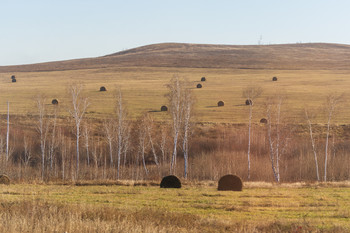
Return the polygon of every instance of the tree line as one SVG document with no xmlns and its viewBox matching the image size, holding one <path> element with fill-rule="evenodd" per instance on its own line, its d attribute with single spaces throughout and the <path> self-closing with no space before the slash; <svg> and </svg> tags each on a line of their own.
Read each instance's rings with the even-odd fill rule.
<svg viewBox="0 0 350 233">
<path fill-rule="evenodd" d="M 69 87 L 70 105 L 68 118 L 59 116 L 62 110 L 59 105 L 48 106 L 46 98 L 42 95 L 35 96 L 36 113 L 31 122 L 33 127 L 19 127 L 10 123 L 9 103 L 7 116 L 6 139 L 1 133 L 0 142 L 0 170 L 19 180 L 54 180 L 109 179 L 113 180 L 128 179 L 157 179 L 165 175 L 172 174 L 193 179 L 215 179 L 218 175 L 226 172 L 237 174 L 248 180 L 273 180 L 278 182 L 282 180 L 291 181 L 298 176 L 294 174 L 299 168 L 300 180 L 328 181 L 328 168 L 331 160 L 332 179 L 342 180 L 350 175 L 350 167 L 335 165 L 350 158 L 346 152 L 335 162 L 336 152 L 340 151 L 341 142 L 335 142 L 335 135 L 331 136 L 333 118 L 342 96 L 334 94 L 328 96 L 326 101 L 327 123 L 323 129 L 325 136 L 314 134 L 314 115 L 305 107 L 305 124 L 308 130 L 308 140 L 295 133 L 297 125 L 288 123 L 283 113 L 285 96 L 279 94 L 267 99 L 264 106 L 266 113 L 266 122 L 259 125 L 253 124 L 252 121 L 256 99 L 261 98 L 262 89 L 250 85 L 242 91 L 242 96 L 248 99 L 247 124 L 239 129 L 228 133 L 231 137 L 226 138 L 227 132 L 222 128 L 212 137 L 204 132 L 194 121 L 194 98 L 189 83 L 175 75 L 167 85 L 167 94 L 169 119 L 161 122 L 155 121 L 150 113 L 146 112 L 136 120 L 130 120 L 121 89 L 116 90 L 114 97 L 114 112 L 102 120 L 87 118 L 85 114 L 90 100 L 82 94 L 84 86 L 80 84 L 74 84 Z M 320 169 L 320 157 L 324 163 Z M 333 175 L 337 169 L 341 172 L 337 175 Z M 334 143 L 330 146 L 330 137 Z M 324 145 L 324 154 L 320 154 Z M 266 173 L 268 162 L 270 167 Z"/>
</svg>

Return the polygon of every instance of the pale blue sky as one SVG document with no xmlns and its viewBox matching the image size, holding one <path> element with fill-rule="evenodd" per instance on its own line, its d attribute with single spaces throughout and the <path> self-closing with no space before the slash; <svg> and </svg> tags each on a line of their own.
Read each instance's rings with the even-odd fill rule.
<svg viewBox="0 0 350 233">
<path fill-rule="evenodd" d="M 127 1 L 111 0 L 0 0 L 0 65 L 23 64 L 79 58 L 100 56 L 135 47 L 149 44 L 165 42 L 176 42 L 218 44 L 257 44 L 262 35 L 262 44 L 274 44 L 304 42 L 324 42 L 350 44 L 350 1 L 346 0 L 216 0 L 179 0 L 175 1 L 159 0 L 131 0 Z"/>
</svg>

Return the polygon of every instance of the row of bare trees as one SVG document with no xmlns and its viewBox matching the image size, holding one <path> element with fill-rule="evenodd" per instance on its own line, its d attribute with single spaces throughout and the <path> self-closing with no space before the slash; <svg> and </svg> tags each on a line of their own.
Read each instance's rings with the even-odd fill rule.
<svg viewBox="0 0 350 233">
<path fill-rule="evenodd" d="M 47 105 L 47 100 L 42 95 L 35 98 L 37 108 L 36 129 L 38 137 L 31 133 L 23 133 L 23 141 L 17 144 L 23 144 L 23 150 L 20 155 L 15 156 L 12 160 L 21 162 L 25 168 L 40 166 L 40 176 L 42 180 L 47 180 L 52 173 L 57 177 L 59 173 L 63 179 L 70 177 L 74 180 L 84 178 L 89 174 L 91 178 L 97 177 L 101 167 L 103 177 L 117 180 L 127 178 L 138 179 L 179 173 L 178 158 L 183 162 L 183 177 L 187 178 L 190 171 L 190 141 L 193 136 L 194 129 L 193 118 L 193 109 L 194 99 L 192 95 L 190 86 L 186 80 L 174 76 L 167 86 L 169 92 L 166 96 L 168 100 L 170 121 L 156 122 L 149 113 L 144 113 L 135 122 L 129 119 L 125 102 L 121 91 L 117 89 L 114 98 L 114 112 L 98 124 L 95 119 L 87 119 L 85 114 L 89 104 L 89 99 L 83 95 L 83 87 L 80 83 L 69 87 L 69 93 L 71 101 L 70 108 L 65 110 L 71 114 L 69 118 L 59 118 L 63 109 L 57 105 Z M 281 162 L 288 153 L 295 125 L 286 121 L 284 106 L 285 98 L 281 95 L 277 95 L 272 98 L 268 98 L 265 105 L 267 122 L 264 128 L 268 151 L 268 157 L 275 182 L 281 182 Z M 252 172 L 252 144 L 254 144 L 254 128 L 252 123 L 254 102 L 262 95 L 262 89 L 254 86 L 249 86 L 242 92 L 242 96 L 250 100 L 248 117 L 247 148 L 247 162 L 246 177 L 250 181 Z M 327 181 L 327 170 L 331 124 L 337 105 L 343 96 L 337 95 L 331 95 L 327 98 L 326 111 L 328 116 L 326 125 L 324 167 L 324 181 Z M 305 112 L 314 160 L 317 181 L 320 181 L 318 150 L 312 122 L 314 117 L 306 107 Z M 9 122 L 7 125 L 6 162 L 14 150 L 9 147 Z M 5 144 L 1 136 L 1 150 L 0 157 Z M 197 155 L 191 154 L 192 158 Z"/>
<path fill-rule="evenodd" d="M 269 98 L 266 102 L 265 106 L 266 110 L 267 130 L 267 136 L 269 147 L 269 152 L 272 171 L 276 182 L 281 182 L 280 171 L 280 163 L 282 155 L 286 153 L 286 150 L 290 141 L 293 130 L 293 124 L 285 122 L 285 117 L 282 116 L 281 109 L 286 98 L 281 94 L 277 94 L 273 98 Z M 331 122 L 338 105 L 343 98 L 344 94 L 336 94 L 334 93 L 327 96 L 324 107 L 327 116 L 326 131 L 325 145 L 324 164 L 324 176 L 323 181 L 327 182 L 327 172 L 329 148 L 329 141 Z M 243 97 L 248 99 L 249 106 L 248 129 L 248 148 L 247 157 L 248 161 L 247 176 L 248 180 L 250 179 L 251 167 L 251 155 L 250 151 L 251 145 L 251 135 L 253 108 L 255 101 L 262 93 L 262 89 L 254 86 L 250 86 L 243 90 Z M 320 181 L 319 164 L 316 146 L 311 119 L 315 118 L 315 114 L 310 116 L 309 110 L 305 106 L 305 116 L 308 127 L 315 164 L 316 175 L 317 181 Z"/>
<path fill-rule="evenodd" d="M 82 95 L 83 85 L 79 84 L 75 84 L 69 87 L 69 93 L 71 97 L 71 107 L 67 110 L 70 114 L 74 128 L 75 142 L 75 171 L 74 178 L 79 180 L 81 157 L 82 153 L 80 149 L 83 147 L 86 153 L 85 156 L 87 167 L 93 161 L 90 143 L 92 134 L 99 134 L 102 142 L 105 140 L 108 147 L 108 160 L 110 170 L 115 170 L 115 174 L 114 179 L 120 180 L 121 176 L 121 167 L 126 167 L 130 162 L 133 153 L 137 153 L 135 164 L 142 163 L 146 177 L 149 172 L 147 167 L 151 154 L 152 160 L 151 164 L 155 165 L 159 174 L 161 171 L 160 163 L 164 164 L 167 160 L 168 142 L 170 138 L 168 132 L 171 131 L 173 142 L 173 148 L 169 165 L 169 174 L 176 174 L 176 158 L 178 154 L 178 149 L 181 148 L 184 160 L 184 177 L 187 178 L 188 173 L 189 139 L 191 135 L 192 121 L 191 123 L 192 113 L 193 99 L 187 82 L 175 76 L 167 86 L 169 91 L 167 95 L 169 102 L 172 127 L 160 127 L 157 139 L 154 135 L 158 124 L 156 124 L 150 114 L 146 113 L 141 116 L 139 120 L 134 123 L 129 119 L 121 91 L 117 90 L 114 96 L 115 101 L 114 112 L 110 116 L 103 120 L 102 127 L 93 124 L 84 118 L 89 102 L 88 98 Z M 35 100 L 38 111 L 36 128 L 39 135 L 41 160 L 41 177 L 44 181 L 48 169 L 52 170 L 58 146 L 57 134 L 62 134 L 62 126 L 57 131 L 57 118 L 60 106 L 56 105 L 48 111 L 47 101 L 45 97 L 38 95 Z M 27 165 L 31 157 L 28 152 L 27 139 L 25 139 L 25 159 Z M 138 146 L 131 145 L 131 137 L 136 138 Z M 64 166 L 64 154 L 61 150 L 61 155 L 60 164 Z M 81 137 L 83 137 L 83 146 L 80 145 Z M 182 146 L 178 143 L 181 142 Z"/>
</svg>

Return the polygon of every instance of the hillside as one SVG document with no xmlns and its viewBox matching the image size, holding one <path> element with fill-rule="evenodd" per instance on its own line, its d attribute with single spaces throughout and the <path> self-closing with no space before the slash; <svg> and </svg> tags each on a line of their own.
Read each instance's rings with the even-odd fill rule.
<svg viewBox="0 0 350 233">
<path fill-rule="evenodd" d="M 246 69 L 266 69 L 289 70 L 331 70 L 350 69 L 350 45 L 318 43 L 294 44 L 270 45 L 249 45 L 245 46 L 225 45 L 188 44 L 178 43 L 163 43 L 159 44 L 149 45 L 127 50 L 101 57 L 53 62 L 16 66 L 0 66 L 0 72 L 20 72 L 43 71 L 74 70 L 113 67 L 168 67 L 191 68 L 223 68 Z"/>
</svg>

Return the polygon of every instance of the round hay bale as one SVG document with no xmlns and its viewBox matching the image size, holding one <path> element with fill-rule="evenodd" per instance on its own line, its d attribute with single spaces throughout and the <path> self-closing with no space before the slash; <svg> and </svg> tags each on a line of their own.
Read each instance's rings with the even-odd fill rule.
<svg viewBox="0 0 350 233">
<path fill-rule="evenodd" d="M 206 81 L 206 79 L 207 78 L 203 77 L 202 76 L 201 81 Z"/>
<path fill-rule="evenodd" d="M 243 183 L 240 177 L 237 177 L 239 176 L 229 174 L 222 177 L 220 179 L 218 183 L 218 190 L 221 191 L 242 191 L 243 185 Z"/>
<path fill-rule="evenodd" d="M 168 110 L 167 106 L 161 106 L 161 111 L 168 111 Z"/>
<path fill-rule="evenodd" d="M 267 119 L 263 118 L 259 121 L 261 122 L 259 123 L 266 124 L 268 123 Z"/>
<path fill-rule="evenodd" d="M 1 176 L 0 174 L 0 184 L 4 184 L 9 185 L 10 183 L 10 178 L 6 175 L 2 174 Z"/>
<path fill-rule="evenodd" d="M 217 103 L 218 107 L 224 106 L 224 102 L 222 101 L 220 101 Z"/>
<path fill-rule="evenodd" d="M 13 79 L 12 80 L 13 83 L 17 81 L 16 80 L 15 78 Z"/>
<path fill-rule="evenodd" d="M 277 81 L 277 77 L 273 77 L 272 80 L 273 81 Z"/>
<path fill-rule="evenodd" d="M 197 84 L 197 88 L 202 88 L 202 85 L 201 84 Z"/>
<path fill-rule="evenodd" d="M 58 100 L 57 99 L 53 99 L 52 102 L 53 105 L 58 105 Z"/>
<path fill-rule="evenodd" d="M 101 86 L 100 89 L 101 93 L 103 91 L 107 91 L 105 87 L 103 86 Z"/>
<path fill-rule="evenodd" d="M 252 101 L 253 100 L 247 99 L 245 103 L 247 105 L 252 105 L 253 104 Z"/>
<path fill-rule="evenodd" d="M 168 175 L 170 176 L 165 176 L 162 180 L 160 184 L 160 188 L 181 188 L 181 183 L 179 179 L 176 176 L 172 175 Z"/>
<path fill-rule="evenodd" d="M 15 79 L 15 75 L 13 75 L 12 74 L 11 79 Z"/>
</svg>

